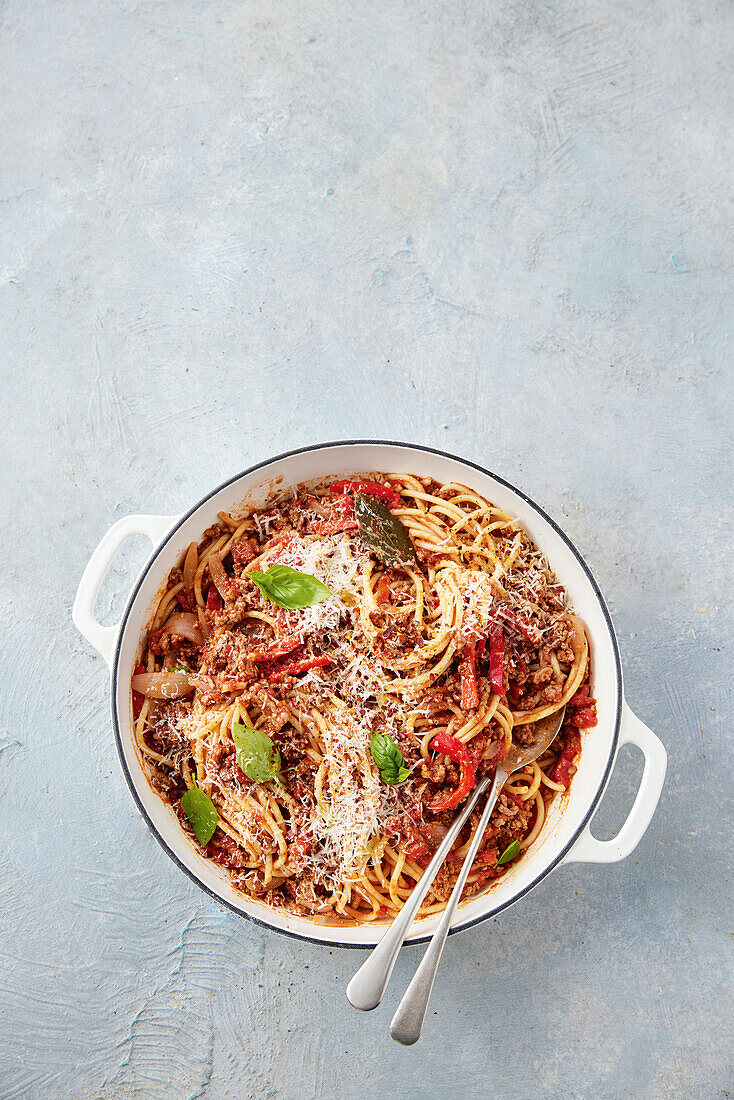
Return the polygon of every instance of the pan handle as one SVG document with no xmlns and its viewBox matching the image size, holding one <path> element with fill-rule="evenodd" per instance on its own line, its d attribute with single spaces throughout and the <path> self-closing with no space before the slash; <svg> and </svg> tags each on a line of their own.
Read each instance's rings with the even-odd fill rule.
<svg viewBox="0 0 734 1100">
<path fill-rule="evenodd" d="M 644 835 L 651 821 L 660 797 L 666 772 L 667 756 L 663 743 L 630 709 L 625 702 L 624 707 L 620 745 L 631 744 L 637 746 L 645 757 L 642 779 L 632 807 L 626 820 L 614 838 L 606 841 L 600 841 L 593 836 L 588 823 L 577 841 L 565 857 L 562 863 L 585 862 L 605 863 L 620 861 L 632 853 Z"/>
<path fill-rule="evenodd" d="M 94 610 L 100 588 L 111 565 L 124 542 L 131 537 L 141 534 L 149 538 L 154 546 L 158 545 L 177 520 L 177 516 L 171 517 L 151 515 L 130 515 L 115 522 L 105 534 L 92 554 L 79 583 L 72 611 L 73 622 L 82 635 L 104 658 L 108 666 L 111 666 L 119 625 L 105 626 L 99 623 L 95 617 Z"/>
</svg>

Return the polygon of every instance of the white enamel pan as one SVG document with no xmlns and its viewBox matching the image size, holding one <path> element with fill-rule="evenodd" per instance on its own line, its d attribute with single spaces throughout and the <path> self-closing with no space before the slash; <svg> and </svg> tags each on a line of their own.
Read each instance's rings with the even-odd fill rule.
<svg viewBox="0 0 734 1100">
<path fill-rule="evenodd" d="M 153 835 L 176 864 L 207 892 L 238 913 L 281 932 L 332 946 L 369 946 L 378 942 L 385 925 L 369 924 L 343 928 L 313 924 L 312 920 L 270 908 L 235 891 L 221 867 L 201 856 L 182 831 L 173 812 L 149 786 L 133 737 L 130 680 L 141 646 L 141 638 L 157 596 L 171 568 L 179 562 L 186 547 L 217 519 L 217 514 L 243 504 L 261 507 L 273 492 L 301 482 L 366 471 L 409 472 L 447 482 L 462 482 L 517 518 L 544 551 L 589 632 L 593 660 L 593 693 L 598 702 L 599 725 L 584 735 L 579 767 L 568 794 L 553 800 L 541 835 L 520 862 L 485 893 L 458 907 L 452 931 L 466 928 L 495 915 L 524 896 L 557 867 L 574 862 L 616 862 L 631 854 L 645 833 L 660 797 L 666 769 L 666 753 L 662 742 L 634 715 L 624 700 L 619 652 L 611 618 L 596 581 L 578 551 L 556 523 L 521 491 L 483 468 L 443 452 L 423 447 L 383 441 L 347 441 L 302 448 L 259 463 L 215 488 L 182 516 L 131 515 L 116 522 L 102 538 L 83 573 L 73 609 L 73 621 L 81 633 L 101 653 L 111 670 L 111 723 L 124 773 L 133 796 Z M 644 771 L 634 803 L 624 824 L 612 841 L 598 841 L 589 826 L 608 782 L 621 745 L 636 745 L 644 754 Z M 95 621 L 94 610 L 99 589 L 119 549 L 130 536 L 147 535 L 154 548 L 135 584 L 118 625 L 104 626 Z M 429 917 L 417 923 L 410 941 L 421 942 L 432 936 L 438 917 Z"/>
</svg>

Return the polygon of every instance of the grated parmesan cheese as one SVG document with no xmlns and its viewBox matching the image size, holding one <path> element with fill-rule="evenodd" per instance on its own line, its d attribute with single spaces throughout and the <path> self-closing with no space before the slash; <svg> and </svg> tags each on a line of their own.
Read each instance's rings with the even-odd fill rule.
<svg viewBox="0 0 734 1100">
<path fill-rule="evenodd" d="M 325 749 L 326 772 L 322 791 L 323 799 L 313 826 L 314 836 L 321 846 L 322 857 L 333 866 L 337 867 L 344 882 L 354 881 L 362 876 L 370 853 L 371 842 L 380 831 L 381 790 L 379 777 L 372 760 L 369 745 L 369 730 L 345 711 L 330 713 L 328 728 L 321 731 L 321 739 Z"/>
<path fill-rule="evenodd" d="M 332 596 L 320 603 L 304 608 L 282 611 L 283 623 L 287 630 L 304 635 L 317 633 L 328 634 L 336 631 L 348 614 L 349 608 L 359 600 L 361 592 L 360 571 L 368 557 L 367 553 L 345 534 L 326 537 L 304 536 L 291 538 L 287 543 L 278 545 L 263 557 L 261 569 L 265 570 L 276 561 L 314 576 L 332 592 Z"/>
<path fill-rule="evenodd" d="M 489 575 L 481 570 L 464 568 L 460 572 L 457 580 L 463 603 L 463 616 L 460 629 L 457 634 L 457 646 L 470 643 L 485 635 L 489 629 L 497 602 Z"/>
</svg>

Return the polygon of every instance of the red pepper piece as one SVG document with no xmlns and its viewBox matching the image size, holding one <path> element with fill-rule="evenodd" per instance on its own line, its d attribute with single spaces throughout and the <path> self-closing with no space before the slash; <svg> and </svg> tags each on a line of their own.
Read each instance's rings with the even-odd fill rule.
<svg viewBox="0 0 734 1100">
<path fill-rule="evenodd" d="M 358 523 L 354 510 L 354 501 L 352 496 L 344 496 L 332 505 L 331 515 L 325 519 L 309 522 L 308 527 L 308 533 L 319 535 L 330 535 L 345 531 L 357 529 Z"/>
<path fill-rule="evenodd" d="M 256 651 L 247 655 L 249 659 L 256 662 L 263 661 L 271 661 L 284 656 L 292 651 L 301 645 L 301 636 L 293 634 L 284 636 L 266 649 Z"/>
<path fill-rule="evenodd" d="M 322 655 L 317 657 L 306 657 L 301 660 L 295 661 L 290 661 L 278 666 L 274 669 L 269 678 L 272 680 L 279 680 L 286 675 L 298 675 L 313 668 L 322 667 L 327 667 L 333 663 L 329 656 Z"/>
<path fill-rule="evenodd" d="M 211 583 L 207 591 L 206 602 L 206 609 L 212 611 L 221 610 L 223 606 L 223 598 L 214 584 Z"/>
<path fill-rule="evenodd" d="M 567 735 L 560 755 L 555 766 L 552 777 L 554 781 L 562 785 L 567 788 L 570 782 L 569 772 L 575 757 L 579 752 L 581 747 L 580 738 L 579 734 L 575 731 Z"/>
<path fill-rule="evenodd" d="M 133 719 L 136 720 L 139 716 L 146 697 L 142 694 L 132 689 L 132 707 Z M 137 675 L 148 671 L 144 665 L 140 664 L 134 668 L 133 675 Z"/>
<path fill-rule="evenodd" d="M 457 739 L 445 733 L 438 733 L 429 746 L 432 751 L 443 753 L 455 762 L 460 764 L 461 771 L 459 784 L 456 789 L 445 794 L 440 794 L 430 803 L 428 808 L 435 813 L 454 808 L 464 799 L 474 786 L 476 776 L 474 763 L 467 747 Z"/>
<path fill-rule="evenodd" d="M 504 634 L 501 626 L 494 625 L 490 628 L 489 637 L 490 650 L 489 665 L 489 674 L 490 684 L 494 692 L 500 695 L 504 693 Z"/>
<path fill-rule="evenodd" d="M 459 667 L 460 673 L 461 695 L 461 709 L 466 711 L 477 707 L 479 702 L 478 688 L 476 672 L 476 660 L 475 647 L 472 643 L 463 650 L 462 660 Z"/>
<path fill-rule="evenodd" d="M 386 501 L 389 507 L 396 507 L 400 501 L 400 496 L 395 490 L 388 486 L 369 480 L 361 481 L 343 480 L 332 483 L 329 487 L 329 492 L 337 494 L 353 494 L 358 493 L 378 497 Z"/>
</svg>

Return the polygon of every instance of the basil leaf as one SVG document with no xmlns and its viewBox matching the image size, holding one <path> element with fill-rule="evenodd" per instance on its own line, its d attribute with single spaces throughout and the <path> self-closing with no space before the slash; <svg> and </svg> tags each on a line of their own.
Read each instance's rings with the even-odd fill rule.
<svg viewBox="0 0 734 1100">
<path fill-rule="evenodd" d="M 393 739 L 388 734 L 374 733 L 370 742 L 370 751 L 376 765 L 380 771 L 382 780 L 389 785 L 404 782 L 410 774 L 410 770 L 404 767 L 404 759 L 401 751 Z"/>
<path fill-rule="evenodd" d="M 510 843 L 500 856 L 497 862 L 499 866 L 513 860 L 519 852 L 521 843 L 520 840 L 516 839 Z"/>
<path fill-rule="evenodd" d="M 407 530 L 398 518 L 391 513 L 382 501 L 377 498 L 357 493 L 355 497 L 355 510 L 361 539 L 383 564 L 392 567 L 408 563 L 418 564 L 415 550 Z"/>
<path fill-rule="evenodd" d="M 210 841 L 217 827 L 217 811 L 210 797 L 196 785 L 196 781 L 194 778 L 194 785 L 182 796 L 181 805 L 187 817 L 193 828 L 197 841 L 203 847 Z"/>
<path fill-rule="evenodd" d="M 242 771 L 254 782 L 267 782 L 277 775 L 281 767 L 281 756 L 270 736 L 263 731 L 252 728 L 237 722 L 232 728 L 233 741 L 237 750 L 237 762 Z"/>
<path fill-rule="evenodd" d="M 322 602 L 332 595 L 331 591 L 314 576 L 297 570 L 281 563 L 276 563 L 268 568 L 267 572 L 253 571 L 248 575 L 258 586 L 266 598 L 278 606 L 287 609 L 295 609 L 313 605 Z"/>
</svg>

